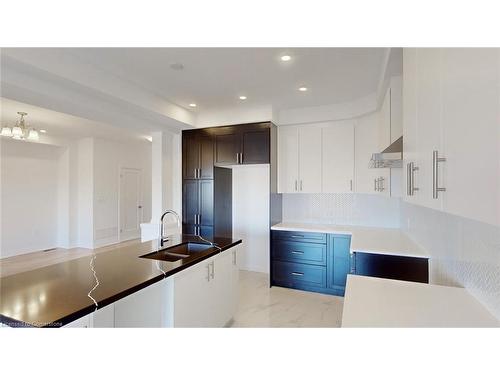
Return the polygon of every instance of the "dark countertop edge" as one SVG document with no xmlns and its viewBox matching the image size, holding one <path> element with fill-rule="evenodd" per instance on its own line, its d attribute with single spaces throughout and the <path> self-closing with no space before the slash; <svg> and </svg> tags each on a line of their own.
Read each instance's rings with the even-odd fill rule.
<svg viewBox="0 0 500 375">
<path fill-rule="evenodd" d="M 242 243 L 242 239 L 240 239 L 225 246 L 221 246 L 220 250 L 198 257 L 188 264 L 180 266 L 161 275 L 159 275 L 153 278 L 105 299 L 99 302 L 96 307 L 94 303 L 53 322 L 40 326 L 17 320 L 0 314 L 0 323 L 17 328 L 59 328 L 87 315 L 107 306 L 117 301 L 126 297 L 175 274 L 222 252 Z"/>
</svg>

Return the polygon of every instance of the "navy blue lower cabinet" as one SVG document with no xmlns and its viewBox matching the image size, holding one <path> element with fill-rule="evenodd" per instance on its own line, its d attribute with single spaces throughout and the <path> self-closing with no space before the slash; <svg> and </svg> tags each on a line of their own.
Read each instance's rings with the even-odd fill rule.
<svg viewBox="0 0 500 375">
<path fill-rule="evenodd" d="M 345 292 L 346 280 L 351 268 L 350 259 L 351 261 L 350 250 L 351 235 L 328 235 L 328 263 L 327 267 L 328 271 L 327 278 L 328 288 L 340 295 L 344 296 Z"/>
<path fill-rule="evenodd" d="M 350 259 L 350 236 L 318 233 L 283 231 L 272 231 L 271 236 L 272 240 L 271 253 L 271 285 L 343 296 L 345 292 L 346 278 L 351 268 Z"/>
<path fill-rule="evenodd" d="M 325 288 L 327 276 L 326 273 L 326 267 L 313 265 L 289 262 L 275 261 L 273 263 L 273 274 L 275 280 L 279 285 L 294 288 L 310 290 L 310 288 Z"/>
</svg>

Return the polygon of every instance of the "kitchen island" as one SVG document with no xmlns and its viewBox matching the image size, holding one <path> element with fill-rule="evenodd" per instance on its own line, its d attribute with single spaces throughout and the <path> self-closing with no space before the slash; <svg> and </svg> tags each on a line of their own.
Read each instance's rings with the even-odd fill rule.
<svg viewBox="0 0 500 375">
<path fill-rule="evenodd" d="M 180 295 L 191 292 L 185 288 L 198 288 L 202 290 L 205 285 L 210 285 L 210 289 L 204 290 L 206 295 L 228 299 L 237 287 L 237 259 L 236 250 L 241 240 L 226 238 L 209 238 L 216 246 L 211 246 L 197 236 L 179 235 L 165 243 L 163 249 L 189 243 L 207 244 L 205 248 L 187 256 L 165 261 L 141 257 L 157 251 L 157 241 L 150 241 L 119 248 L 105 252 L 1 278 L 0 283 L 0 315 L 1 323 L 12 327 L 61 327 L 81 320 L 87 322 L 96 313 L 99 317 L 106 310 L 106 326 L 191 326 L 197 323 L 188 321 L 181 316 L 181 311 L 187 310 L 189 306 L 184 306 L 188 301 Z M 208 316 L 205 322 L 199 323 L 207 326 L 224 325 L 230 314 L 229 307 L 224 316 L 217 320 L 210 321 L 210 316 L 218 312 L 207 311 Z M 157 311 L 159 316 L 155 316 L 153 321 L 148 320 L 153 311 Z M 153 302 L 156 306 L 143 306 L 145 302 Z M 189 308 L 199 309 L 198 305 Z M 81 326 L 89 326 L 88 322 Z"/>
</svg>

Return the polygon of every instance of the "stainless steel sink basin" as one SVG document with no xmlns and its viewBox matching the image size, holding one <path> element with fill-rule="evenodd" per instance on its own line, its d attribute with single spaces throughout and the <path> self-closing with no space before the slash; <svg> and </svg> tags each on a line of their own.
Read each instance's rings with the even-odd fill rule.
<svg viewBox="0 0 500 375">
<path fill-rule="evenodd" d="M 192 243 L 184 243 L 179 245 L 170 247 L 154 252 L 144 255 L 139 257 L 144 258 L 173 262 L 178 261 L 189 257 L 195 254 L 199 253 L 208 249 L 212 247 L 212 246 L 208 244 Z"/>
</svg>

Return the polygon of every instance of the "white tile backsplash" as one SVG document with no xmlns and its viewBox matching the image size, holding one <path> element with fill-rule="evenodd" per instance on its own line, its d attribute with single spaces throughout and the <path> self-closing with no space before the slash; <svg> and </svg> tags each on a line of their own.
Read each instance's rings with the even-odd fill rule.
<svg viewBox="0 0 500 375">
<path fill-rule="evenodd" d="M 415 241 L 426 249 L 431 256 L 430 267 L 430 282 L 434 284 L 457 286 L 464 287 L 488 308 L 496 317 L 500 320 L 500 228 L 487 224 L 435 210 L 402 202 L 401 207 L 401 228 Z"/>
<path fill-rule="evenodd" d="M 390 198 L 369 194 L 335 193 L 337 194 L 283 194 L 283 221 L 344 225 L 353 225 L 395 228 L 399 227 L 400 223 L 400 199 L 396 198 Z"/>
</svg>

